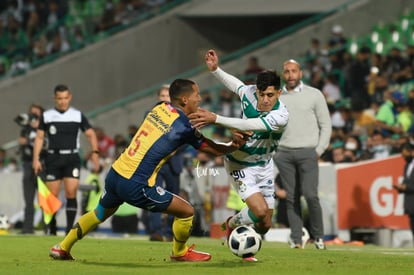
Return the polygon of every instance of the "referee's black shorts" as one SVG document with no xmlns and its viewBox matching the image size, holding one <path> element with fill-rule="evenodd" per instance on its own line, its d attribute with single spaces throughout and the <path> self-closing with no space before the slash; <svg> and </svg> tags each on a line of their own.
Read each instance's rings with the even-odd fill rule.
<svg viewBox="0 0 414 275">
<path fill-rule="evenodd" d="M 80 157 L 78 153 L 68 154 L 59 154 L 53 153 L 55 154 L 48 153 L 45 160 L 46 172 L 46 181 L 52 181 L 61 179 L 66 178 L 75 178 L 80 179 Z"/>
</svg>

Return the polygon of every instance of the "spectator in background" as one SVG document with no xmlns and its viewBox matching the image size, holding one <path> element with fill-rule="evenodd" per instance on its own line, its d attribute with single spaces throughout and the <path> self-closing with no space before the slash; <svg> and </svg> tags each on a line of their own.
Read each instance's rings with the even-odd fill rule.
<svg viewBox="0 0 414 275">
<path fill-rule="evenodd" d="M 351 134 L 353 135 L 348 135 L 345 141 L 345 145 L 344 146 L 345 150 L 344 154 L 346 155 L 344 156 L 349 156 L 353 162 L 358 160 L 362 152 L 362 144 L 360 139 L 358 135 Z"/>
<path fill-rule="evenodd" d="M 325 82 L 322 88 L 322 91 L 328 103 L 335 103 L 340 100 L 342 99 L 341 91 L 339 86 L 338 83 L 336 76 L 332 74 L 328 74 L 325 78 Z"/>
<path fill-rule="evenodd" d="M 406 99 L 403 94 L 401 99 L 395 107 L 397 114 L 397 123 L 401 128 L 401 134 L 403 135 L 407 133 L 410 128 L 413 124 L 413 114 L 408 105 Z"/>
<path fill-rule="evenodd" d="M 21 156 L 23 171 L 23 193 L 25 205 L 24 214 L 24 220 L 22 230 L 22 234 L 34 234 L 34 203 L 37 187 L 37 178 L 34 172 L 32 163 L 33 157 L 33 147 L 37 129 L 39 124 L 39 120 L 42 115 L 44 110 L 40 105 L 32 104 L 30 107 L 28 115 L 28 122 L 23 124 L 18 122 L 20 120 L 16 120 L 22 128 L 20 134 L 18 141 L 20 147 L 19 150 Z M 47 151 L 43 150 L 40 155 L 41 160 L 43 162 Z"/>
<path fill-rule="evenodd" d="M 334 146 L 332 149 L 332 163 L 336 164 L 341 163 L 343 163 L 345 159 L 345 155 L 344 154 L 345 148 L 343 147 L 343 143 L 340 144 L 342 145 Z"/>
<path fill-rule="evenodd" d="M 67 5 L 64 3 L 67 1 L 51 0 L 47 2 L 48 8 L 48 10 L 46 20 L 47 28 L 52 29 L 59 25 L 63 25 L 63 21 L 62 21 L 64 17 L 67 13 Z"/>
<path fill-rule="evenodd" d="M 96 31 L 96 33 L 103 32 L 104 32 L 116 26 L 116 24 L 117 24 L 115 20 L 116 12 L 115 5 L 112 0 L 106 0 L 104 11 L 96 27 L 95 33 Z"/>
<path fill-rule="evenodd" d="M 25 31 L 27 35 L 29 42 L 31 46 L 33 45 L 35 36 L 39 34 L 42 29 L 41 23 L 40 20 L 39 15 L 34 8 L 28 11 L 28 18 L 25 27 Z"/>
<path fill-rule="evenodd" d="M 372 134 L 373 130 L 374 130 L 376 121 L 375 117 L 369 110 L 364 108 L 364 102 L 360 99 L 354 99 L 351 103 L 351 115 L 353 119 L 354 123 L 352 131 L 352 133 L 357 134 L 361 136 L 366 136 Z"/>
<path fill-rule="evenodd" d="M 32 50 L 32 61 L 35 62 L 39 60 L 40 60 L 48 55 L 47 49 L 46 48 L 48 43 L 46 38 L 44 35 L 40 35 L 33 43 Z"/>
<path fill-rule="evenodd" d="M 309 61 L 316 62 L 317 64 L 320 63 L 319 58 L 323 55 L 322 50 L 320 44 L 320 40 L 317 38 L 312 38 L 311 41 L 310 48 L 306 51 L 305 56 L 306 60 Z"/>
<path fill-rule="evenodd" d="M 260 72 L 264 70 L 264 68 L 259 65 L 259 61 L 257 57 L 253 56 L 251 56 L 248 60 L 248 64 L 246 70 L 245 68 L 244 74 L 246 77 L 245 83 L 248 84 L 254 83 L 256 75 Z"/>
<path fill-rule="evenodd" d="M 405 66 L 405 61 L 402 55 L 401 50 L 399 47 L 393 47 L 391 49 L 386 57 L 384 68 L 385 71 L 389 80 L 393 83 L 397 83 L 397 81 L 399 77 L 400 72 L 402 71 Z"/>
<path fill-rule="evenodd" d="M 69 51 L 70 50 L 70 46 L 66 39 L 63 36 L 59 31 L 56 31 L 51 33 L 51 39 L 48 43 L 46 47 L 46 51 L 48 55 L 55 54 L 65 53 Z"/>
<path fill-rule="evenodd" d="M 381 105 L 376 116 L 376 123 L 377 127 L 381 130 L 385 138 L 394 134 L 401 134 L 403 131 L 402 125 L 398 124 L 398 106 L 404 104 L 405 100 L 404 96 L 401 92 L 397 91 L 387 91 L 386 95 L 384 95 L 385 102 Z"/>
<path fill-rule="evenodd" d="M 346 51 L 347 39 L 344 34 L 343 29 L 344 28 L 340 25 L 337 24 L 332 27 L 331 32 L 331 36 L 328 41 L 329 49 L 331 52 L 343 54 Z M 342 59 L 342 56 L 340 56 L 340 59 Z"/>
<path fill-rule="evenodd" d="M 20 21 L 14 16 L 9 16 L 8 19 L 7 30 L 2 36 L 0 40 L 0 54 L 4 54 L 6 53 L 10 55 L 21 55 L 25 56 L 28 52 L 29 41 L 27 35 L 21 25 Z"/>
<path fill-rule="evenodd" d="M 414 239 L 414 169 L 413 171 L 414 165 L 414 148 L 413 144 L 409 143 L 404 143 L 401 148 L 401 154 L 405 161 L 406 162 L 403 171 L 403 183 L 392 186 L 399 192 L 404 194 L 404 212 L 409 218 L 410 228 Z"/>
<path fill-rule="evenodd" d="M 104 129 L 100 127 L 95 127 L 97 128 L 94 128 L 98 142 L 98 149 L 100 153 L 100 158 L 101 158 L 111 163 L 115 158 L 116 157 L 115 152 L 115 144 L 114 140 L 105 133 Z"/>
<path fill-rule="evenodd" d="M 367 145 L 369 150 L 372 154 L 372 159 L 382 159 L 387 158 L 390 154 L 390 146 L 387 144 L 386 139 L 381 131 L 374 131 L 373 135 L 370 137 L 370 141 Z"/>
<path fill-rule="evenodd" d="M 355 60 L 354 60 L 349 69 L 347 82 L 348 84 L 348 91 L 346 94 L 346 96 L 351 98 L 352 101 L 355 98 L 361 98 L 364 103 L 364 108 L 369 108 L 371 101 L 371 99 L 368 93 L 367 86 L 367 79 L 370 73 L 371 67 L 369 63 L 371 51 L 368 47 L 363 47 L 359 49 Z"/>
<path fill-rule="evenodd" d="M 347 39 L 344 34 L 343 27 L 337 24 L 332 27 L 331 32 L 331 36 L 328 41 L 328 49 L 330 61 L 329 63 L 330 69 L 329 71 L 334 68 L 336 69 L 344 66 L 346 62 L 346 60 L 347 50 L 346 52 Z"/>
</svg>

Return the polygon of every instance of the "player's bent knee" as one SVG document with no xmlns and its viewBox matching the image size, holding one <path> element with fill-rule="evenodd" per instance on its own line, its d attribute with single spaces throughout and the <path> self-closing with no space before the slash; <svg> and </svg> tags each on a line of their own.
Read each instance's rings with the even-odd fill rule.
<svg viewBox="0 0 414 275">
<path fill-rule="evenodd" d="M 182 218 L 186 218 L 190 217 L 194 215 L 194 208 L 191 206 L 189 206 L 182 210 L 181 217 Z"/>
</svg>

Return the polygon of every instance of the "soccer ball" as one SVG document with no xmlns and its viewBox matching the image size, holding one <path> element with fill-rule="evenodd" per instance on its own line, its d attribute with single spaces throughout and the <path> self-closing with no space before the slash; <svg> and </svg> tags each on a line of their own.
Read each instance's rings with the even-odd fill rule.
<svg viewBox="0 0 414 275">
<path fill-rule="evenodd" d="M 228 245 L 232 253 L 237 256 L 244 258 L 253 256 L 260 250 L 262 241 L 261 237 L 251 226 L 241 225 L 233 230 L 230 236 L 228 241 Z"/>
<path fill-rule="evenodd" d="M 0 214 L 0 230 L 8 230 L 10 225 L 9 222 L 8 217 L 6 215 L 2 214 Z"/>
</svg>

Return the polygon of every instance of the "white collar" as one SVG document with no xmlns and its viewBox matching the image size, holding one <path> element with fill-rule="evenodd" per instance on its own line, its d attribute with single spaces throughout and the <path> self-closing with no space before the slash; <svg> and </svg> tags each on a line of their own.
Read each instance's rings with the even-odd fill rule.
<svg viewBox="0 0 414 275">
<path fill-rule="evenodd" d="M 299 85 L 294 88 L 293 91 L 296 92 L 301 92 L 303 89 L 303 85 L 304 85 L 302 81 L 300 81 Z M 282 89 L 283 94 L 284 93 L 286 93 L 290 92 L 286 89 L 286 85 L 284 85 Z"/>
</svg>

